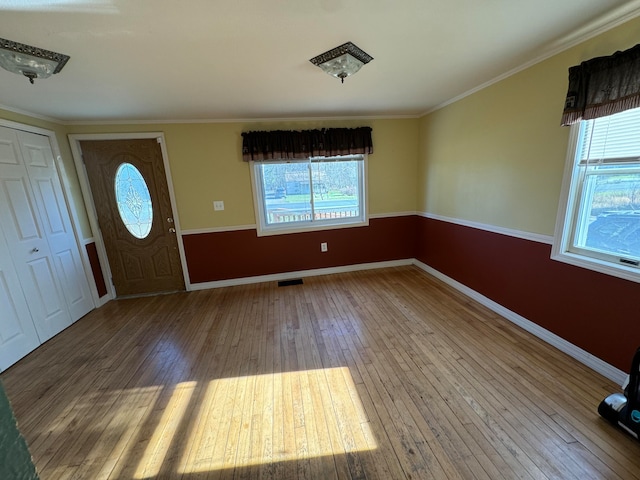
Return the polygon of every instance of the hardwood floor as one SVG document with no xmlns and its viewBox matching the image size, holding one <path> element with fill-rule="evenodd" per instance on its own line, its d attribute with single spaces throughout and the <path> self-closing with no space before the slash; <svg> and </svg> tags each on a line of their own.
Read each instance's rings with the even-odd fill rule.
<svg viewBox="0 0 640 480">
<path fill-rule="evenodd" d="M 229 478 L 462 479 L 640 479 L 640 444 L 598 417 L 596 406 L 606 395 L 619 389 L 616 385 L 412 266 L 303 279 L 304 285 L 281 287 L 269 283 L 111 302 L 93 312 L 0 375 L 42 479 L 225 479 Z"/>
</svg>

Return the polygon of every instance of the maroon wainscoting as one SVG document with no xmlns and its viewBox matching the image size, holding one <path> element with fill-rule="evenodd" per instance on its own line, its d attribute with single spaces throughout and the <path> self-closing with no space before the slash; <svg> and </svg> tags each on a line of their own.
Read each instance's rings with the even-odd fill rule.
<svg viewBox="0 0 640 480">
<path fill-rule="evenodd" d="M 417 259 L 599 358 L 628 373 L 632 356 L 640 343 L 640 284 L 550 260 L 551 245 L 521 239 L 427 218 L 418 218 Z"/>
<path fill-rule="evenodd" d="M 255 229 L 185 235 L 183 239 L 191 283 L 196 283 L 263 275 L 375 262 L 415 258 L 416 216 L 371 219 L 369 226 L 300 233 L 258 237 Z M 328 252 L 320 252 L 320 242 L 328 242 Z"/>
<path fill-rule="evenodd" d="M 107 289 L 104 281 L 103 272 L 99 260 L 97 250 L 95 243 L 88 243 L 85 248 L 87 252 L 95 283 L 99 297 L 102 297 L 107 294 Z"/>
</svg>

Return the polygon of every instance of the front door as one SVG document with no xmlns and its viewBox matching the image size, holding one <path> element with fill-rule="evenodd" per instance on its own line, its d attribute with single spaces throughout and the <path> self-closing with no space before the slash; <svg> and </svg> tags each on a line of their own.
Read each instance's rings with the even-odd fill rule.
<svg viewBox="0 0 640 480">
<path fill-rule="evenodd" d="M 95 205 L 97 216 L 112 274 L 112 280 L 117 296 L 138 295 L 185 290 L 185 286 L 161 148 L 157 139 L 136 139 L 132 140 L 93 140 L 80 142 L 83 157 Z"/>
</svg>

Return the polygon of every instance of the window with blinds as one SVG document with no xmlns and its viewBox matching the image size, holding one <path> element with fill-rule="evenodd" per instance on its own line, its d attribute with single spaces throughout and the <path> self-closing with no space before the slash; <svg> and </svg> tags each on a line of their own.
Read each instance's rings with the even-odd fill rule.
<svg viewBox="0 0 640 480">
<path fill-rule="evenodd" d="M 567 203 L 565 211 L 562 245 L 565 253 L 594 259 L 598 262 L 628 271 L 640 267 L 640 109 L 634 109 L 606 117 L 581 122 L 575 145 L 570 185 L 567 191 Z M 632 273 L 633 279 L 640 280 L 638 273 Z"/>
</svg>

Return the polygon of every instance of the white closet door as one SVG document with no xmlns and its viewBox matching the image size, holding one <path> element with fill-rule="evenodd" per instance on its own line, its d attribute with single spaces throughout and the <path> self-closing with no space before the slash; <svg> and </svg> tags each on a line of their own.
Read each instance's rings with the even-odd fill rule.
<svg viewBox="0 0 640 480">
<path fill-rule="evenodd" d="M 45 341 L 72 323 L 58 280 L 53 256 L 44 232 L 36 203 L 34 199 L 26 167 L 22 160 L 16 131 L 5 127 L 0 127 L 0 141 L 2 145 L 2 156 L 0 160 L 0 220 L 8 246 L 8 250 L 13 260 L 36 330 L 41 341 Z"/>
<path fill-rule="evenodd" d="M 40 345 L 40 341 L 38 337 L 16 272 L 9 251 L 4 235 L 0 228 L 0 371 L 5 369 Z M 4 146 L 0 139 L 0 152 Z"/>
<path fill-rule="evenodd" d="M 72 323 L 90 311 L 94 305 L 73 230 L 71 221 L 56 168 L 55 161 L 48 137 L 18 130 L 17 134 L 23 158 L 34 194 L 34 198 L 41 216 L 44 233 L 48 241 L 60 286 L 66 301 Z"/>
</svg>

